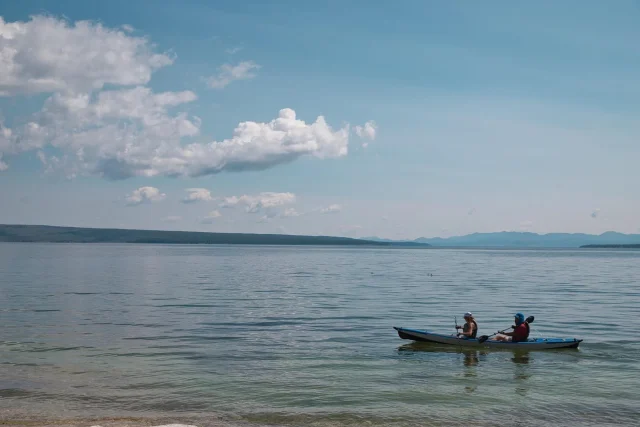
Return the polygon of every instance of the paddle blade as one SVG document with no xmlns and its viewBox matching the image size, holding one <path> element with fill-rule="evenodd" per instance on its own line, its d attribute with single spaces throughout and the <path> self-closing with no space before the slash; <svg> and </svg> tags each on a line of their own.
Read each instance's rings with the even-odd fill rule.
<svg viewBox="0 0 640 427">
<path fill-rule="evenodd" d="M 484 335 L 478 338 L 479 343 L 484 343 L 489 337 L 490 336 Z"/>
<path fill-rule="evenodd" d="M 527 317 L 525 321 L 530 324 L 534 322 L 535 317 L 533 315 L 528 317 Z"/>
</svg>

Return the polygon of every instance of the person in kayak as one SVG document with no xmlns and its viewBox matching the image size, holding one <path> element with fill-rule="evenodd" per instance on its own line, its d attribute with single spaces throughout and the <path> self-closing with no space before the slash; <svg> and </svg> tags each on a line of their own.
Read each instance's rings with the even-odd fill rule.
<svg viewBox="0 0 640 427">
<path fill-rule="evenodd" d="M 458 337 L 471 338 L 476 338 L 477 333 L 478 329 L 478 326 L 471 312 L 467 312 L 464 316 L 465 321 L 465 325 L 461 326 L 456 326 L 457 330 L 458 329 L 462 328 L 462 332 L 457 334 Z"/>
<path fill-rule="evenodd" d="M 522 313 L 517 313 L 514 318 L 516 325 L 514 328 L 513 332 L 507 332 L 498 334 L 495 339 L 498 341 L 522 342 L 527 340 L 530 332 L 529 324 L 524 320 L 526 319 Z"/>
</svg>

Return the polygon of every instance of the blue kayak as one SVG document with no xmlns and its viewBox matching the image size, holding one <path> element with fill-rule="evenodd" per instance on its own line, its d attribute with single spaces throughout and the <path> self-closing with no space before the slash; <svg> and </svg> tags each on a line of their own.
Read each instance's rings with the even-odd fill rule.
<svg viewBox="0 0 640 427">
<path fill-rule="evenodd" d="M 463 347 L 514 349 L 539 350 L 543 350 L 565 348 L 577 348 L 583 340 L 575 338 L 530 338 L 526 341 L 514 343 L 488 339 L 481 344 L 477 338 L 461 338 L 453 334 L 448 335 L 435 333 L 425 330 L 421 330 L 398 327 L 394 327 L 400 338 L 405 339 L 422 342 L 431 342 L 441 344 Z"/>
</svg>

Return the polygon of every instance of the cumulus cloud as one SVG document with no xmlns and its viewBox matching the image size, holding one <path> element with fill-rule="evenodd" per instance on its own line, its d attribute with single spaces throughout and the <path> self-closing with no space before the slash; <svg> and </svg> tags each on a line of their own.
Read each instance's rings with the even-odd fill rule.
<svg viewBox="0 0 640 427">
<path fill-rule="evenodd" d="M 35 17 L 26 22 L 6 22 L 0 17 L 0 96 L 13 96 L 29 93 L 50 93 L 41 109 L 30 117 L 19 118 L 10 129 L 0 122 L 0 171 L 9 168 L 8 156 L 44 149 L 40 159 L 48 172 L 60 171 L 68 177 L 91 175 L 112 179 L 125 179 L 138 176 L 197 177 L 219 173 L 266 169 L 294 161 L 304 155 L 323 159 L 347 156 L 350 131 L 349 123 L 334 131 L 321 115 L 311 123 L 297 119 L 294 109 L 283 108 L 275 119 L 265 122 L 246 121 L 239 123 L 229 138 L 219 141 L 193 143 L 193 138 L 200 135 L 201 119 L 187 113 L 189 105 L 198 98 L 192 91 L 155 93 L 145 85 L 154 71 L 173 62 L 173 57 L 156 52 L 146 38 L 133 37 L 129 27 L 113 29 L 86 21 L 71 23 L 51 17 Z M 211 80 L 213 86 L 222 87 L 234 80 L 250 78 L 260 66 L 250 61 L 221 67 L 220 74 Z M 355 131 L 367 139 L 375 136 L 375 127 L 372 121 Z"/>
<path fill-rule="evenodd" d="M 79 21 L 73 24 L 52 17 L 36 16 L 27 21 L 6 22 L 0 16 L 0 97 L 19 94 L 49 92 L 84 92 L 100 89 L 106 84 L 121 85 L 136 85 L 145 84 L 150 80 L 152 72 L 158 68 L 172 64 L 174 59 L 166 54 L 153 53 L 153 48 L 145 38 L 132 37 L 121 30 L 107 28 L 100 24 L 87 21 Z"/>
<path fill-rule="evenodd" d="M 261 216 L 257 221 L 259 223 L 264 223 L 269 222 L 275 218 L 278 217 L 278 213 L 276 211 L 272 210 L 267 210 L 266 214 Z"/>
<path fill-rule="evenodd" d="M 283 213 L 282 212 L 282 217 L 296 217 L 302 215 L 294 208 L 289 208 L 285 209 Z"/>
<path fill-rule="evenodd" d="M 14 152 L 14 139 L 12 130 L 10 128 L 6 128 L 0 119 L 0 172 L 8 169 L 8 165 L 3 161 L 3 153 L 10 153 Z"/>
<path fill-rule="evenodd" d="M 319 211 L 323 214 L 339 213 L 342 209 L 341 205 L 337 204 L 333 204 L 325 208 L 323 208 Z"/>
<path fill-rule="evenodd" d="M 127 205 L 132 206 L 141 205 L 139 204 L 157 202 L 161 201 L 165 199 L 166 195 L 165 193 L 161 193 L 158 188 L 146 186 L 147 187 L 141 187 L 135 190 L 130 194 L 126 196 L 125 200 Z"/>
<path fill-rule="evenodd" d="M 265 208 L 266 209 L 293 203 L 295 202 L 296 198 L 295 194 L 291 193 L 262 192 L 257 195 L 248 195 L 225 197 L 219 206 L 225 208 L 230 208 L 242 205 L 246 206 L 246 211 L 250 213 L 256 213 Z"/>
<path fill-rule="evenodd" d="M 206 224 L 210 224 L 212 223 L 219 218 L 223 216 L 222 215 L 218 210 L 214 210 L 214 211 L 209 212 L 206 216 L 201 219 L 201 223 Z"/>
<path fill-rule="evenodd" d="M 211 201 L 214 199 L 211 195 L 210 191 L 204 188 L 189 188 L 185 190 L 189 193 L 186 197 L 182 199 L 182 203 L 193 203 L 203 201 Z"/>
<path fill-rule="evenodd" d="M 259 223 L 269 222 L 275 219 L 291 218 L 296 217 L 303 215 L 304 214 L 299 212 L 293 208 L 288 208 L 284 210 L 279 210 L 272 208 L 268 208 L 264 210 L 265 213 L 258 220 Z"/>
<path fill-rule="evenodd" d="M 367 121 L 364 126 L 355 126 L 354 130 L 357 136 L 364 139 L 372 141 L 376 138 L 377 124 L 373 121 Z M 368 146 L 369 142 L 364 141 L 362 145 L 365 149 Z"/>
<path fill-rule="evenodd" d="M 217 75 L 210 77 L 206 79 L 207 84 L 210 88 L 221 89 L 227 86 L 234 81 L 241 80 L 247 80 L 256 77 L 256 73 L 255 72 L 261 68 L 261 66 L 252 61 L 244 61 L 237 64 L 238 65 L 225 64 L 220 67 Z"/>
<path fill-rule="evenodd" d="M 596 209 L 591 213 L 591 217 L 593 218 L 597 218 L 600 212 L 600 209 L 598 208 Z"/>
<path fill-rule="evenodd" d="M 346 128 L 334 132 L 321 115 L 312 125 L 296 119 L 295 111 L 287 108 L 280 110 L 278 118 L 267 123 L 243 122 L 238 125 L 232 138 L 207 144 L 189 144 L 174 155 L 184 162 L 183 168 L 172 168 L 174 173 L 181 175 L 198 176 L 214 174 L 224 171 L 263 170 L 279 164 L 290 162 L 304 155 L 312 155 L 319 158 L 339 157 L 347 154 L 348 132 Z"/>
<path fill-rule="evenodd" d="M 191 91 L 155 93 L 145 86 L 131 89 L 104 91 L 96 95 L 86 94 L 55 94 L 46 101 L 42 110 L 21 129 L 15 140 L 14 152 L 28 151 L 49 145 L 67 156 L 64 167 L 75 174 L 92 174 L 114 179 L 120 179 L 136 176 L 150 176 L 159 175 L 160 169 L 170 176 L 184 159 L 176 158 L 172 152 L 181 150 L 180 144 L 181 138 L 199 134 L 200 119 L 188 118 L 186 114 L 170 115 L 168 109 L 175 106 L 195 100 L 196 96 Z M 43 161 L 45 165 L 51 162 Z"/>
<path fill-rule="evenodd" d="M 278 118 L 266 123 L 246 121 L 239 124 L 232 137 L 219 142 L 181 144 L 182 138 L 196 136 L 200 130 L 200 118 L 190 118 L 184 112 L 173 116 L 167 111 L 171 107 L 189 102 L 196 98 L 192 92 L 169 92 L 154 94 L 147 88 L 138 88 L 103 92 L 93 99 L 88 95 L 53 95 L 35 120 L 24 127 L 19 143 L 15 144 L 14 151 L 26 151 L 50 145 L 64 152 L 70 159 L 64 164 L 76 174 L 91 174 L 113 179 L 124 179 L 135 176 L 181 176 L 198 177 L 228 171 L 262 170 L 293 161 L 301 156 L 310 155 L 321 159 L 345 156 L 348 150 L 348 128 L 333 131 L 321 115 L 311 125 L 297 119 L 294 110 L 282 109 Z"/>
<path fill-rule="evenodd" d="M 281 218 L 289 218 L 298 217 L 304 214 L 299 212 L 294 208 L 288 208 L 283 211 L 280 211 L 273 208 L 267 208 L 264 215 L 257 222 L 268 222 L 274 219 Z"/>
</svg>

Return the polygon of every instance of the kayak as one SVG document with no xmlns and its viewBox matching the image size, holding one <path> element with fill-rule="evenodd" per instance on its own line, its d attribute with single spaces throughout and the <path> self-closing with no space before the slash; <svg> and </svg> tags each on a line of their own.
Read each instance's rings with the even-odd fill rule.
<svg viewBox="0 0 640 427">
<path fill-rule="evenodd" d="M 398 327 L 394 327 L 400 338 L 423 342 L 428 342 L 465 347 L 513 349 L 540 350 L 567 348 L 577 348 L 583 340 L 574 338 L 530 338 L 524 342 L 506 342 L 489 339 L 482 343 L 476 338 L 459 338 L 454 334 L 448 335 L 435 333 L 424 330 L 409 329 Z"/>
</svg>

